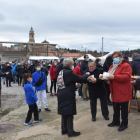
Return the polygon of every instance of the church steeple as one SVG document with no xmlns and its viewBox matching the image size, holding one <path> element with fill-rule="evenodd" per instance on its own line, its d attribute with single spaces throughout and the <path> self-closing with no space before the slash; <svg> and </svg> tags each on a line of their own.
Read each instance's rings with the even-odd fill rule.
<svg viewBox="0 0 140 140">
<path fill-rule="evenodd" d="M 31 28 L 31 29 L 29 33 L 29 42 L 35 42 L 34 37 L 34 31 L 32 27 Z"/>
</svg>

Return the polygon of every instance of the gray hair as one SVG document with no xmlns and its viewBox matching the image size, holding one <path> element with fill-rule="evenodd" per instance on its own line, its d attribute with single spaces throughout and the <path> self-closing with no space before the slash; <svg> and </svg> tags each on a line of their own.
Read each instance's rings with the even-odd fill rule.
<svg viewBox="0 0 140 140">
<path fill-rule="evenodd" d="M 64 64 L 62 65 L 67 67 L 74 64 L 74 61 L 72 59 L 68 58 L 66 59 L 64 59 L 63 63 Z"/>
<path fill-rule="evenodd" d="M 94 63 L 95 66 L 96 64 L 93 60 L 89 60 L 88 65 L 91 63 Z"/>
</svg>

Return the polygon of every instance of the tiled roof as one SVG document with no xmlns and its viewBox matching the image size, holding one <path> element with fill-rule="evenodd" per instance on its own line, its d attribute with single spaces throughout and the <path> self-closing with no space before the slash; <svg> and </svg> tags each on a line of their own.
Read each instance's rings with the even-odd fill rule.
<svg viewBox="0 0 140 140">
<path fill-rule="evenodd" d="M 80 53 L 64 53 L 63 52 L 62 57 L 81 57 L 83 55 Z M 54 56 L 54 54 L 52 53 L 48 53 L 49 56 Z M 56 55 L 57 57 L 57 52 Z"/>
</svg>

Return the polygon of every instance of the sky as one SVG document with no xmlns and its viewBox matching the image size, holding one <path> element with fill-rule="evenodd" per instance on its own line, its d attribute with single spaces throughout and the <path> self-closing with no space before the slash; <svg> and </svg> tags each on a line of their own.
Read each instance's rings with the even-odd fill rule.
<svg viewBox="0 0 140 140">
<path fill-rule="evenodd" d="M 29 31 L 32 25 L 35 35 L 35 42 L 39 43 L 45 40 L 45 39 L 51 43 L 55 43 L 64 48 L 76 49 L 81 50 L 93 50 L 101 51 L 102 43 L 102 36 L 103 38 L 103 43 L 104 51 L 108 52 L 113 51 L 125 50 L 140 49 L 140 0 L 78 0 L 0 0 L 0 41 L 8 41 L 29 42 Z"/>
</svg>

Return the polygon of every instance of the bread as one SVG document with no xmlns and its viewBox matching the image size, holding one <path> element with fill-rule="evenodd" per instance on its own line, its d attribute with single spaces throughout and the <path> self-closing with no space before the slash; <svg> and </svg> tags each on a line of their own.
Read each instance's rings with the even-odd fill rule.
<svg viewBox="0 0 140 140">
<path fill-rule="evenodd" d="M 99 79 L 102 79 L 103 77 L 102 73 L 99 77 Z"/>
<path fill-rule="evenodd" d="M 139 77 L 140 77 L 140 76 L 135 76 L 131 76 L 132 79 L 137 79 Z"/>
</svg>

